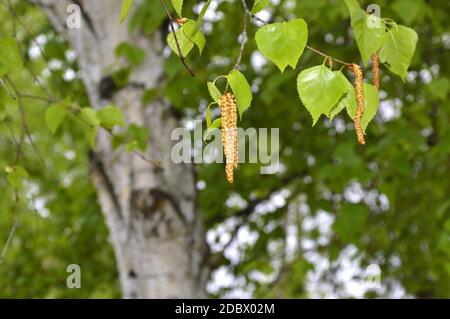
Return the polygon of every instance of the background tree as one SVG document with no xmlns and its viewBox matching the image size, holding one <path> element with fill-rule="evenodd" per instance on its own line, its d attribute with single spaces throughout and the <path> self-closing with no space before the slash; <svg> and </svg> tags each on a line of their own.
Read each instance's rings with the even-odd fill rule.
<svg viewBox="0 0 450 319">
<path fill-rule="evenodd" d="M 5 297 L 119 297 L 140 297 L 254 296 L 259 297 L 354 296 L 365 295 L 435 297 L 449 297 L 450 258 L 449 141 L 448 63 L 445 59 L 450 46 L 446 13 L 450 9 L 447 1 L 377 1 L 384 16 L 411 27 L 419 34 L 419 42 L 405 83 L 382 66 L 381 75 L 380 107 L 374 122 L 368 127 L 365 147 L 357 144 L 352 121 L 343 112 L 331 122 L 322 117 L 314 127 L 298 96 L 296 78 L 301 71 L 324 62 L 324 57 L 306 49 L 295 70 L 288 68 L 283 74 L 257 51 L 254 36 L 261 23 L 248 18 L 246 43 L 239 67 L 253 89 L 253 105 L 244 115 L 239 127 L 280 127 L 282 174 L 261 175 L 258 164 L 241 164 L 230 186 L 224 177 L 223 165 L 175 165 L 170 158 L 170 135 L 173 128 L 182 125 L 189 127 L 194 119 L 203 119 L 210 99 L 205 83 L 231 71 L 241 50 L 238 35 L 242 33 L 245 11 L 240 1 L 212 1 L 201 25 L 207 40 L 201 55 L 193 51 L 184 62 L 196 74 L 194 79 L 165 43 L 170 23 L 159 1 L 136 1 L 127 20 L 119 25 L 122 2 L 117 0 L 75 1 L 82 9 L 81 29 L 67 29 L 66 22 L 68 1 L 24 1 L 0 0 L 1 39 L 16 39 L 22 58 L 0 66 L 4 88 L 0 89 L 2 157 L 6 177 L 0 181 L 2 214 L 0 233 L 4 242 L 12 235 L 0 265 L 0 296 Z M 302 18 L 308 23 L 308 43 L 333 57 L 364 65 L 352 34 L 348 9 L 343 1 L 280 1 L 257 14 L 268 22 Z M 381 266 L 383 289 L 368 291 L 354 287 L 365 274 L 358 270 L 375 263 Z M 72 262 L 82 267 L 82 289 L 67 290 L 65 267 Z M 205 2 L 184 1 L 183 16 L 195 20 Z M 0 42 L 1 52 L 9 52 L 10 41 Z M 69 113 L 58 128 L 59 120 L 61 107 Z M 367 82 L 371 82 L 370 68 L 364 68 Z M 167 5 L 173 17 L 179 17 L 168 1 Z M 110 237 L 103 223 L 100 211 L 104 214 Z M 17 103 L 11 101 L 9 94 L 17 96 Z M 111 129 L 118 123 L 122 130 Z"/>
</svg>

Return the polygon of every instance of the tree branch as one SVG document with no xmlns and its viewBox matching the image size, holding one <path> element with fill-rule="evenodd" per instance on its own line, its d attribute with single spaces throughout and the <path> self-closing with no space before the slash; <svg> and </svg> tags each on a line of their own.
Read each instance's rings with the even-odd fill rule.
<svg viewBox="0 0 450 319">
<path fill-rule="evenodd" d="M 294 173 L 285 177 L 281 179 L 280 184 L 279 184 L 268 191 L 268 192 L 265 196 L 251 200 L 248 203 L 246 207 L 236 212 L 231 216 L 226 217 L 246 217 L 250 215 L 258 205 L 266 201 L 275 193 L 279 191 L 298 178 L 303 177 L 307 174 L 306 170 L 300 172 Z M 213 223 L 219 222 L 219 217 L 209 221 Z"/>
<path fill-rule="evenodd" d="M 263 197 L 255 199 L 249 202 L 249 204 L 243 209 L 237 212 L 234 216 L 244 217 L 250 215 L 258 205 L 266 201 L 275 193 L 284 188 L 289 184 L 298 178 L 306 175 L 306 171 L 302 171 L 285 177 L 281 179 L 281 183 L 278 185 L 274 187 Z"/>
</svg>

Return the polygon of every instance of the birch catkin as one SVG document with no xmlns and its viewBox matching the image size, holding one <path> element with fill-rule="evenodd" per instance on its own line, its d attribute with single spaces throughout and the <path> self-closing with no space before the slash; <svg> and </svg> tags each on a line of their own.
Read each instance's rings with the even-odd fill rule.
<svg viewBox="0 0 450 319">
<path fill-rule="evenodd" d="M 372 59 L 373 77 L 373 83 L 377 90 L 381 89 L 380 88 L 379 69 L 379 59 L 377 53 L 375 53 L 372 55 Z"/>
<path fill-rule="evenodd" d="M 221 98 L 220 103 L 222 118 L 221 122 L 222 130 L 222 141 L 224 149 L 225 158 L 226 162 L 225 165 L 225 169 L 226 177 L 229 183 L 233 183 L 234 179 L 234 169 L 238 167 L 238 154 L 237 131 L 237 107 L 234 96 L 230 93 L 225 93 Z"/>
<path fill-rule="evenodd" d="M 354 119 L 355 130 L 357 135 L 358 142 L 363 145 L 365 144 L 365 140 L 363 131 L 361 125 L 361 121 L 362 115 L 364 111 L 364 104 L 365 104 L 363 92 L 363 74 L 361 68 L 358 64 L 353 64 L 351 68 L 355 75 L 355 88 L 357 100 L 357 110 Z"/>
</svg>

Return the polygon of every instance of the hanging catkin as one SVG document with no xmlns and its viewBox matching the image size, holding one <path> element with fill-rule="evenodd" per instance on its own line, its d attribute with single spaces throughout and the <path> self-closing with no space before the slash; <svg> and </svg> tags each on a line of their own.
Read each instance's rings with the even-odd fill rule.
<svg viewBox="0 0 450 319">
<path fill-rule="evenodd" d="M 225 159 L 226 160 L 225 169 L 226 176 L 229 183 L 233 183 L 234 177 L 234 170 L 238 165 L 237 124 L 237 107 L 234 96 L 230 93 L 225 93 L 221 98 L 220 103 L 222 118 L 221 122 L 222 130 L 222 141 L 224 149 Z"/>
<path fill-rule="evenodd" d="M 372 58 L 373 77 L 373 83 L 377 90 L 381 89 L 380 88 L 379 69 L 379 59 L 377 53 L 374 53 L 371 58 Z"/>
<path fill-rule="evenodd" d="M 364 104 L 365 104 L 363 92 L 363 74 L 361 68 L 358 64 L 353 64 L 351 68 L 355 75 L 355 88 L 357 100 L 357 110 L 354 119 L 355 130 L 357 135 L 358 142 L 363 145 L 365 144 L 365 140 L 363 131 L 361 125 L 361 121 L 362 115 L 364 111 Z"/>
</svg>

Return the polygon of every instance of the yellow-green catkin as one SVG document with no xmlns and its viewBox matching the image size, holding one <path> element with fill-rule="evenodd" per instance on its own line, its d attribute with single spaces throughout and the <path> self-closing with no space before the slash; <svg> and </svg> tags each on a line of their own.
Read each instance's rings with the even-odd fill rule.
<svg viewBox="0 0 450 319">
<path fill-rule="evenodd" d="M 357 100 L 357 110 L 354 119 L 354 124 L 358 142 L 362 145 L 365 145 L 365 140 L 364 133 L 361 126 L 361 121 L 362 115 L 364 111 L 364 103 L 365 105 L 363 90 L 363 73 L 361 67 L 357 64 L 352 64 L 352 70 L 355 75 L 355 88 Z"/>
</svg>

